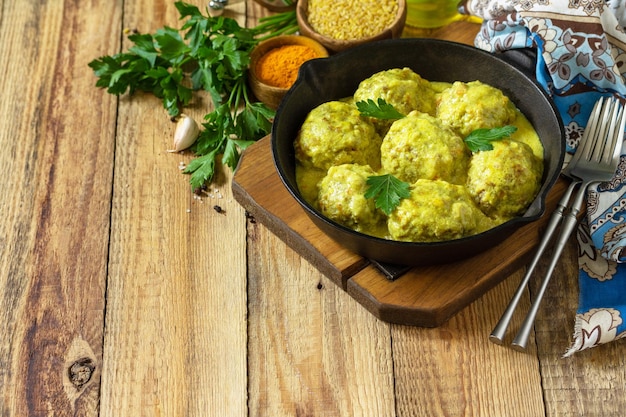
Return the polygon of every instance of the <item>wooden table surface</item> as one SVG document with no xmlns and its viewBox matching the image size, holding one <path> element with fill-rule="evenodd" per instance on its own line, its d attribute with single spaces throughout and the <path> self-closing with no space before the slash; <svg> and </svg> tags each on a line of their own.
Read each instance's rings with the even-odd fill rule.
<svg viewBox="0 0 626 417">
<path fill-rule="evenodd" d="M 622 416 L 626 407 L 626 341 L 599 347 L 564 360 L 561 356 L 569 345 L 577 301 L 576 246 L 571 244 L 557 270 L 536 323 L 528 354 L 495 345 L 486 339 L 524 273 L 518 271 L 438 328 L 405 327 L 380 321 L 244 211 L 231 195 L 232 172 L 221 168 L 210 197 L 196 200 L 178 166 L 191 156 L 164 152 L 170 147 L 173 126 L 157 99 L 146 95 L 116 98 L 94 87 L 96 79 L 86 63 L 99 56 L 113 54 L 130 46 L 122 33 L 125 28 L 150 33 L 165 25 L 179 27 L 178 13 L 171 0 L 62 1 L 0 0 L 1 104 L 0 179 L 0 416 L 272 416 Z M 228 14 L 248 26 L 270 12 L 250 0 L 230 6 Z M 478 25 L 459 22 L 431 35 L 472 44 Z M 199 118 L 209 111 L 208 101 L 187 111 Z M 192 0 L 203 9 L 206 2 Z"/>
</svg>

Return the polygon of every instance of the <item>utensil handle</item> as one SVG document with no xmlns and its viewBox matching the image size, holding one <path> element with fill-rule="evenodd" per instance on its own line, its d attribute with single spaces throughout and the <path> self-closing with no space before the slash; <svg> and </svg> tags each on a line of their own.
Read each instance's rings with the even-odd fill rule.
<svg viewBox="0 0 626 417">
<path fill-rule="evenodd" d="M 561 198 L 548 223 L 533 259 L 527 268 L 526 272 L 515 293 L 501 317 L 489 336 L 490 341 L 497 344 L 503 344 L 504 337 L 513 315 L 522 296 L 533 272 L 546 249 L 560 222 L 574 190 L 581 181 L 572 181 L 567 189 Z"/>
<path fill-rule="evenodd" d="M 587 184 L 584 184 L 579 190 L 575 197 L 570 210 L 564 218 L 562 228 L 556 243 L 547 272 L 542 282 L 538 293 L 524 321 L 512 343 L 513 348 L 520 351 L 525 351 L 527 347 L 529 337 L 538 310 L 556 265 L 560 259 L 560 256 L 578 222 L 578 215 L 580 212 L 586 192 Z"/>
</svg>

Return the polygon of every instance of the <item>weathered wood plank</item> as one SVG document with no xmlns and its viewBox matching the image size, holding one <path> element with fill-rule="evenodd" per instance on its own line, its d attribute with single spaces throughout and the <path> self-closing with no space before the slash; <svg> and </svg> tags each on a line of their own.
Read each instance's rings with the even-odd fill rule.
<svg viewBox="0 0 626 417">
<path fill-rule="evenodd" d="M 287 246 L 260 223 L 249 226 L 249 353 L 249 369 L 250 415 L 279 417 L 284 416 L 394 416 L 394 386 L 389 325 L 375 318 L 340 288 Z"/>
<path fill-rule="evenodd" d="M 201 416 L 224 415 L 241 416 L 247 414 L 246 357 L 246 299 L 245 212 L 231 197 L 229 169 L 220 169 L 209 194 L 196 199 L 190 189 L 189 178 L 180 173 L 179 164 L 188 162 L 192 155 L 167 153 L 173 137 L 174 126 L 157 98 L 139 94 L 120 98 L 113 197 L 104 361 L 105 366 L 102 379 L 101 416 Z M 180 27 L 179 14 L 171 0 L 144 0 L 124 3 L 124 26 L 148 34 L 164 26 Z M 212 108 L 207 96 L 187 108 L 186 113 L 200 121 Z M 231 8 L 242 21 L 245 3 Z M 207 2 L 193 1 L 202 11 Z M 221 206 L 223 210 L 220 214 L 213 209 L 214 204 Z"/>
<path fill-rule="evenodd" d="M 426 415 L 459 416 L 544 416 L 543 396 L 536 355 L 516 352 L 509 348 L 492 344 L 487 337 L 521 278 L 521 271 L 500 284 L 464 309 L 439 328 L 430 329 L 393 326 L 394 366 L 399 416 Z M 528 300 L 524 299 L 519 308 L 528 308 Z M 516 317 L 511 325 L 518 326 L 520 319 Z"/>
<path fill-rule="evenodd" d="M 248 301 L 249 315 L 248 362 L 250 415 L 279 417 L 284 416 L 395 416 L 392 361 L 388 325 L 378 320 L 360 306 L 347 294 L 260 223 L 249 224 L 248 251 Z M 249 15 L 259 17 L 267 14 L 266 10 L 249 1 Z"/>
<path fill-rule="evenodd" d="M 3 416 L 70 415 L 96 416 L 99 398 L 110 205 L 113 165 L 115 101 L 93 87 L 94 80 L 87 65 L 97 50 L 117 48 L 120 38 L 110 31 L 120 20 L 120 9 L 111 3 L 41 2 L 18 0 L 2 3 L 0 25 L 1 72 L 0 85 L 3 95 L 0 105 L 0 178 L 3 198 L 0 202 L 0 329 L 0 412 Z"/>
</svg>

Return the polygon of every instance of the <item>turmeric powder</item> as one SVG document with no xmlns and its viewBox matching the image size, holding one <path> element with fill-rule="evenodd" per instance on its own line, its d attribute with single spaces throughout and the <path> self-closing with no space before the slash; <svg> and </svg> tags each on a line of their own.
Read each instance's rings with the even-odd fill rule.
<svg viewBox="0 0 626 417">
<path fill-rule="evenodd" d="M 312 48 L 302 45 L 285 45 L 272 49 L 260 58 L 256 65 L 256 74 L 259 80 L 266 84 L 282 88 L 289 88 L 295 82 L 300 66 L 306 61 L 318 57 L 317 53 Z"/>
</svg>

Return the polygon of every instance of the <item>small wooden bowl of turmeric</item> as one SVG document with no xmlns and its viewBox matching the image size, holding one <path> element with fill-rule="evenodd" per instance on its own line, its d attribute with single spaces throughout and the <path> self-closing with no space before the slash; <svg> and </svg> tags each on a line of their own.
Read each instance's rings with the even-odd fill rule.
<svg viewBox="0 0 626 417">
<path fill-rule="evenodd" d="M 374 41 L 397 38 L 401 37 L 406 22 L 407 8 L 406 0 L 336 0 L 331 2 L 320 0 L 298 0 L 296 8 L 296 17 L 301 34 L 316 40 L 323 45 L 332 53 L 339 52 L 357 46 Z"/>
<path fill-rule="evenodd" d="M 318 42 L 305 36 L 295 35 L 283 35 L 268 39 L 259 43 L 251 52 L 249 71 L 249 83 L 253 93 L 258 99 L 272 109 L 276 109 L 286 93 L 296 80 L 300 66 L 305 62 L 311 59 L 329 57 L 328 50 Z"/>
</svg>

